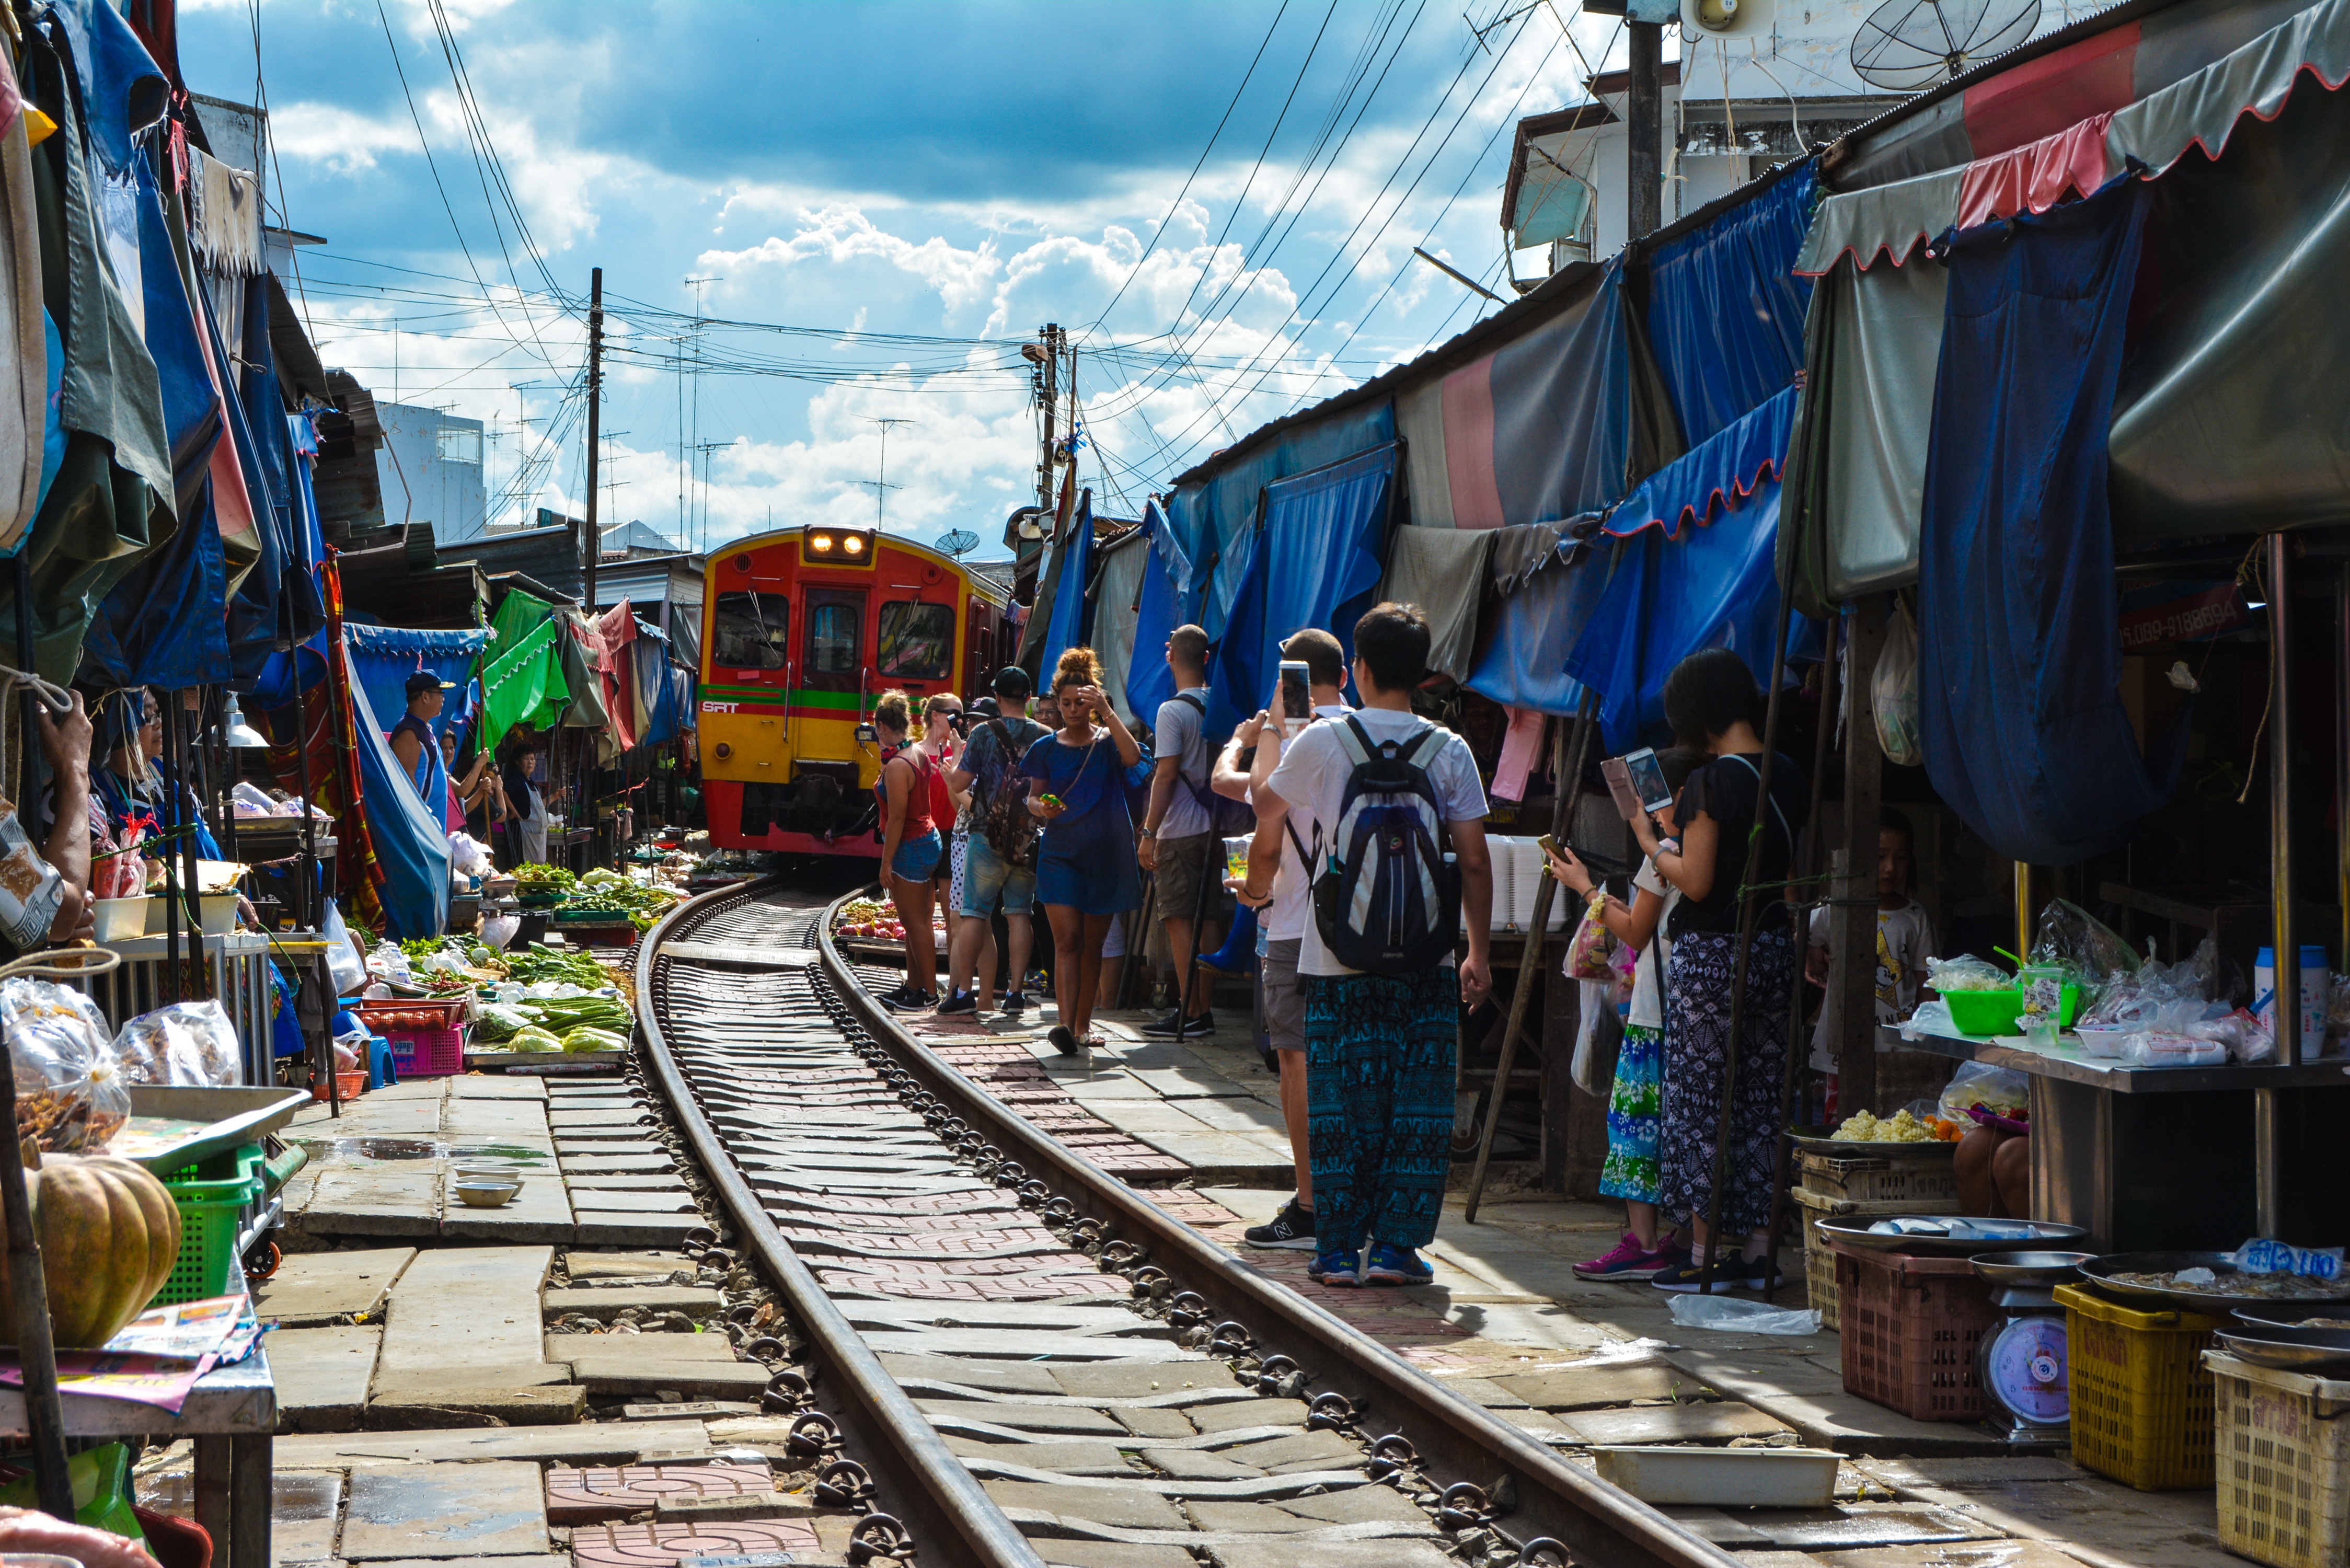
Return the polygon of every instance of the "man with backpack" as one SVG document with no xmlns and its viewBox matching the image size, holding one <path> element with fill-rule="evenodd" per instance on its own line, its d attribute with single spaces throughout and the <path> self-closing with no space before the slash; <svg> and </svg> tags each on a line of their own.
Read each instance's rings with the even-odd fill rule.
<svg viewBox="0 0 2350 1568">
<path fill-rule="evenodd" d="M 1208 634 L 1195 624 L 1174 628 L 1164 649 L 1179 691 L 1158 709 L 1151 732 L 1156 761 L 1145 817 L 1138 835 L 1137 857 L 1141 868 L 1155 874 L 1159 907 L 1181 1001 L 1166 1017 L 1143 1026 L 1145 1034 L 1180 1038 L 1209 1036 L 1214 1028 L 1205 978 L 1194 976 L 1194 952 L 1218 946 L 1222 924 L 1222 853 L 1209 775 L 1214 753 L 1205 738 Z"/>
<path fill-rule="evenodd" d="M 1258 825 L 1245 894 L 1254 903 L 1267 895 L 1292 806 L 1313 818 L 1312 917 L 1304 927 L 1297 971 L 1306 983 L 1308 1132 L 1317 1253 L 1308 1276 L 1326 1285 L 1428 1283 L 1433 1274 L 1416 1251 L 1432 1240 L 1442 1206 L 1452 1128 L 1459 1008 L 1482 1001 L 1490 983 L 1491 866 L 1482 823 L 1488 808 L 1472 754 L 1462 738 L 1412 713 L 1411 696 L 1424 678 L 1430 633 L 1418 607 L 1383 602 L 1356 622 L 1352 673 L 1363 707 L 1352 715 L 1315 722 L 1286 746 L 1264 789 L 1253 791 Z M 1465 916 L 1467 955 L 1453 974 L 1453 947 Z"/>
<path fill-rule="evenodd" d="M 1017 1017 L 1029 1004 L 1021 988 L 1033 945 L 1039 822 L 1027 807 L 1029 783 L 1020 765 L 1029 747 L 1049 732 L 1024 715 L 1033 687 L 1030 676 L 1019 666 L 1006 666 L 991 683 L 1000 713 L 971 729 L 959 764 L 946 775 L 951 789 L 972 794 L 960 923 L 950 949 L 949 992 L 938 1013 L 977 1012 L 993 976 L 981 977 L 974 991 L 962 989 L 976 964 L 992 919 L 1000 901 L 1007 926 L 1007 985 L 1000 1002 L 1002 1012 Z"/>
</svg>

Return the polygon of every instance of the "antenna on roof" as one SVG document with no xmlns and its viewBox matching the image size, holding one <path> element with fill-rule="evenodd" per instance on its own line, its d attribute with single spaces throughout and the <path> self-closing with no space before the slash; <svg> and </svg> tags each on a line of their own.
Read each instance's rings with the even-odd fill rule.
<svg viewBox="0 0 2350 1568">
<path fill-rule="evenodd" d="M 2041 0 L 1887 0 L 1863 22 L 1851 46 L 1850 57 L 1855 73 L 1870 86 L 1903 94 L 1922 91 L 2024 43 L 2035 29 L 2042 15 Z"/>
<path fill-rule="evenodd" d="M 980 536 L 974 532 L 958 528 L 941 535 L 937 542 L 937 547 L 943 553 L 958 560 L 980 543 Z"/>
</svg>

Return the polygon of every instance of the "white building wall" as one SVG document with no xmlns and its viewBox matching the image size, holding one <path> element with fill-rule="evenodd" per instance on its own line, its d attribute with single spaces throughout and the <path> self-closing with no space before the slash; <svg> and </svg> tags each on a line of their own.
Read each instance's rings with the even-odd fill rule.
<svg viewBox="0 0 2350 1568">
<path fill-rule="evenodd" d="M 440 410 L 379 400 L 377 406 L 386 441 L 375 455 L 387 524 L 430 524 L 437 542 L 451 543 L 480 536 L 485 532 L 486 501 L 482 458 L 484 430 L 482 421 L 448 414 Z"/>
</svg>

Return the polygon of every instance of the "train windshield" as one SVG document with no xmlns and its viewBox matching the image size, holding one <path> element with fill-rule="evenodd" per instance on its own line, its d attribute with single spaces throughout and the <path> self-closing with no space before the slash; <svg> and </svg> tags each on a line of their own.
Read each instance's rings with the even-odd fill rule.
<svg viewBox="0 0 2350 1568">
<path fill-rule="evenodd" d="M 785 594 L 743 591 L 719 594 L 713 611 L 711 662 L 717 667 L 743 670 L 782 670 L 787 665 L 789 602 Z"/>
<path fill-rule="evenodd" d="M 877 670 L 884 678 L 931 680 L 951 678 L 955 627 L 953 608 L 949 605 L 901 601 L 885 603 L 880 608 Z"/>
<path fill-rule="evenodd" d="M 808 607 L 806 659 L 811 676 L 854 676 L 860 667 L 863 597 L 829 597 L 820 602 L 812 591 Z"/>
</svg>

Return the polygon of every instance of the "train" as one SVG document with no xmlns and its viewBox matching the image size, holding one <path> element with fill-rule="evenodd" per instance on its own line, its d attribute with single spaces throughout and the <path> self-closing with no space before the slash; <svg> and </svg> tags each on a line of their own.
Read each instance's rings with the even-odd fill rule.
<svg viewBox="0 0 2350 1568">
<path fill-rule="evenodd" d="M 714 847 L 877 857 L 880 848 L 873 790 L 882 760 L 869 715 L 882 692 L 903 689 L 916 704 L 942 691 L 974 700 L 1015 652 L 1019 628 L 1009 613 L 1009 590 L 930 546 L 873 530 L 809 524 L 751 536 L 712 555 L 706 565 L 698 746 L 707 826 Z"/>
</svg>

